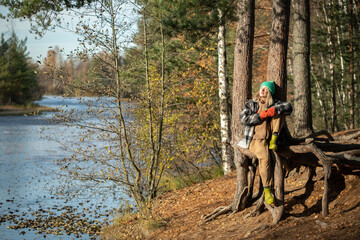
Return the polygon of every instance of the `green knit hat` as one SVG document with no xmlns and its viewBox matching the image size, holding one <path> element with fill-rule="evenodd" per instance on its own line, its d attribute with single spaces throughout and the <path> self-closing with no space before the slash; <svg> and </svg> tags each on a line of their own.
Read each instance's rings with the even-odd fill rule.
<svg viewBox="0 0 360 240">
<path fill-rule="evenodd" d="M 270 81 L 266 82 L 263 82 L 260 86 L 260 90 L 262 86 L 266 86 L 268 88 L 272 95 L 273 96 L 275 92 L 275 85 L 274 81 Z"/>
</svg>

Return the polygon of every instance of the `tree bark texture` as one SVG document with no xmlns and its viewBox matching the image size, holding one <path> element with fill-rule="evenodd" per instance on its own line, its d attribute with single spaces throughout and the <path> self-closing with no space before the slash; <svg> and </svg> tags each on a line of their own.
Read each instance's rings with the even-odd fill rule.
<svg viewBox="0 0 360 240">
<path fill-rule="evenodd" d="M 290 0 L 273 0 L 273 14 L 272 25 L 270 35 L 270 41 L 268 58 L 267 77 L 267 81 L 274 81 L 278 86 L 276 90 L 275 97 L 280 100 L 286 100 L 287 93 L 286 68 L 287 51 L 288 41 L 289 24 L 290 6 Z"/>
<path fill-rule="evenodd" d="M 285 101 L 287 97 L 287 89 L 286 66 L 288 39 L 290 7 L 290 1 L 286 0 L 273 0 L 273 9 L 272 24 L 270 36 L 270 41 L 268 58 L 267 81 L 274 81 L 276 84 L 275 98 Z M 277 223 L 282 217 L 284 210 L 283 202 L 284 190 L 284 180 L 283 167 L 277 153 L 274 153 L 276 157 L 276 161 L 274 175 L 275 201 L 275 208 L 265 204 L 266 206 L 272 214 L 274 223 Z"/>
<path fill-rule="evenodd" d="M 223 170 L 225 175 L 231 172 L 233 165 L 232 150 L 230 142 L 231 141 L 230 124 L 230 120 L 229 97 L 228 84 L 227 80 L 226 65 L 226 44 L 225 35 L 226 37 L 225 21 L 222 10 L 218 9 L 219 13 L 219 17 L 218 42 L 218 74 L 219 88 L 220 110 L 220 120 L 221 142 L 221 154 Z"/>
<path fill-rule="evenodd" d="M 246 0 L 244 1 L 238 1 L 237 6 L 237 12 L 238 20 L 237 25 L 235 46 L 234 55 L 234 74 L 232 98 L 232 122 L 231 126 L 232 134 L 232 146 L 235 146 L 240 140 L 243 135 L 244 128 L 240 121 L 240 114 L 247 100 L 251 98 L 252 90 L 252 74 L 254 27 L 255 23 L 254 12 L 255 4 L 255 0 Z M 246 159 L 242 153 L 234 147 L 234 163 L 236 164 L 238 176 L 237 181 L 237 189 L 240 189 L 234 197 L 235 202 L 239 195 L 248 184 L 247 179 L 248 169 L 247 164 L 243 164 Z"/>
<path fill-rule="evenodd" d="M 293 5 L 294 10 L 293 45 L 293 64 L 294 94 L 294 113 L 295 117 L 294 136 L 298 137 L 305 136 L 313 133 L 312 122 L 311 92 L 310 73 L 310 5 L 309 0 L 294 0 Z"/>
<path fill-rule="evenodd" d="M 252 67 L 253 57 L 252 59 L 253 51 L 254 25 L 254 0 L 248 0 L 244 1 L 238 1 L 237 8 L 237 14 L 238 18 L 234 54 L 234 75 L 232 95 L 232 119 L 231 123 L 232 141 L 233 146 L 238 143 L 243 135 L 243 126 L 240 121 L 240 114 L 247 100 L 251 98 L 252 94 Z"/>
</svg>

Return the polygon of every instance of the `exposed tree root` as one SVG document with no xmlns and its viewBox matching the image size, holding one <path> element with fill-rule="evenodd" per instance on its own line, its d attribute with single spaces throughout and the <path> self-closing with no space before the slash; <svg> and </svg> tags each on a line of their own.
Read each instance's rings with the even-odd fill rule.
<svg viewBox="0 0 360 240">
<path fill-rule="evenodd" d="M 271 212 L 274 224 L 278 223 L 284 215 L 284 188 L 285 168 L 289 173 L 292 169 L 304 166 L 309 168 L 309 176 L 306 185 L 305 194 L 310 194 L 313 188 L 314 183 L 312 179 L 315 174 L 315 167 L 322 167 L 324 170 L 324 190 L 322 200 L 322 215 L 327 216 L 329 212 L 328 208 L 329 200 L 329 181 L 332 165 L 336 166 L 339 172 L 343 174 L 360 174 L 360 141 L 348 143 L 343 140 L 357 139 L 360 135 L 360 129 L 345 132 L 334 137 L 325 131 L 312 134 L 305 138 L 292 138 L 286 126 L 285 130 L 286 145 L 280 145 L 277 152 L 272 152 L 272 156 L 275 161 L 274 174 L 274 190 L 275 202 L 273 206 L 267 205 L 264 201 L 263 187 L 261 186 L 255 198 L 252 197 L 253 187 L 257 163 L 256 156 L 247 149 L 236 146 L 234 150 L 243 154 L 241 162 L 235 163 L 237 170 L 237 186 L 233 202 L 230 206 L 216 208 L 212 213 L 206 215 L 201 219 L 206 219 L 201 224 L 208 222 L 223 214 L 234 213 L 242 210 L 256 201 L 256 205 L 255 209 L 244 217 L 245 218 L 256 215 L 262 210 L 264 206 Z M 326 139 L 316 137 L 326 135 Z"/>
<path fill-rule="evenodd" d="M 221 206 L 216 209 L 211 213 L 207 215 L 204 215 L 200 218 L 205 220 L 198 225 L 201 225 L 212 220 L 221 215 L 226 214 L 230 212 L 231 212 L 231 206 Z"/>
<path fill-rule="evenodd" d="M 245 219 L 249 217 L 257 216 L 262 211 L 264 204 L 264 192 L 258 200 L 257 199 L 256 206 L 251 212 L 244 216 L 244 220 Z"/>
<path fill-rule="evenodd" d="M 304 139 L 315 138 L 319 136 L 324 135 L 331 141 L 335 141 L 334 140 L 333 136 L 326 131 L 324 130 L 311 134 Z"/>
<path fill-rule="evenodd" d="M 335 139 L 341 141 L 345 141 L 359 138 L 360 136 L 360 129 L 350 129 L 352 130 L 348 130 L 340 132 L 333 134 Z"/>
<path fill-rule="evenodd" d="M 216 209 L 211 213 L 207 215 L 204 215 L 200 218 L 203 219 L 205 220 L 198 225 L 203 225 L 203 224 L 213 220 L 214 219 L 221 215 L 227 214 L 234 211 L 233 210 L 232 205 L 228 205 L 230 206 L 225 206 L 219 207 Z M 246 194 L 247 196 L 248 188 L 248 187 L 245 187 L 240 197 L 241 200 Z"/>
</svg>

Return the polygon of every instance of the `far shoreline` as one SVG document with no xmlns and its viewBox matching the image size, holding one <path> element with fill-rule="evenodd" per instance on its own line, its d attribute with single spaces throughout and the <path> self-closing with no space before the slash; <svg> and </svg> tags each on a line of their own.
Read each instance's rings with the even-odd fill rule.
<svg viewBox="0 0 360 240">
<path fill-rule="evenodd" d="M 36 103 L 29 103 L 25 105 L 10 105 L 12 104 L 4 105 L 0 106 L 0 117 L 3 116 L 20 116 L 35 115 L 39 115 L 45 112 L 55 112 L 59 111 L 58 108 L 54 108 L 46 106 L 41 106 Z M 61 97 L 80 98 L 78 99 L 89 97 L 87 96 L 74 96 L 52 95 L 43 95 L 43 97 L 46 96 Z M 134 102 L 138 101 L 136 99 L 126 98 L 120 98 L 121 102 Z M 97 96 L 91 96 L 94 97 L 99 97 Z"/>
<path fill-rule="evenodd" d="M 49 107 L 43 106 L 32 105 L 28 107 L 24 106 L 4 105 L 6 106 L 0 106 L 0 116 L 12 116 L 31 115 L 39 115 L 43 113 L 44 112 L 53 112 L 58 111 L 57 109 Z"/>
</svg>

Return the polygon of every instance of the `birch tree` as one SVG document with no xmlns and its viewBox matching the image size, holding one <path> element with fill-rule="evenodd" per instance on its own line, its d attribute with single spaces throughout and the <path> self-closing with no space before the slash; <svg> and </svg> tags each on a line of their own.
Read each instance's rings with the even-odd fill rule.
<svg viewBox="0 0 360 240">
<path fill-rule="evenodd" d="M 233 168 L 233 157 L 231 145 L 231 137 L 230 122 L 231 110 L 229 106 L 230 101 L 229 90 L 229 85 L 227 73 L 227 61 L 226 30 L 226 24 L 234 19 L 234 11 L 232 10 L 235 1 L 231 0 L 215 1 L 190 1 L 171 4 L 176 6 L 172 14 L 177 15 L 186 9 L 186 13 L 176 17 L 169 21 L 169 26 L 175 31 L 185 35 L 187 40 L 200 43 L 205 38 L 209 38 L 213 33 L 217 33 L 217 67 L 219 106 L 220 143 L 220 156 L 222 167 L 224 174 L 230 173 Z"/>
<path fill-rule="evenodd" d="M 282 100 L 286 100 L 287 94 L 287 77 L 286 64 L 288 45 L 289 18 L 290 14 L 290 2 L 286 0 L 274 0 L 273 3 L 273 16 L 271 29 L 270 36 L 270 40 L 268 57 L 267 72 L 267 81 L 274 81 L 281 89 L 276 89 L 275 98 Z"/>
<path fill-rule="evenodd" d="M 223 170 L 225 175 L 231 172 L 233 166 L 232 147 L 231 149 L 230 138 L 231 134 L 230 129 L 230 120 L 229 97 L 228 82 L 226 70 L 226 32 L 225 17 L 222 9 L 218 8 L 219 27 L 218 30 L 218 74 L 219 88 L 220 110 L 220 120 L 221 142 L 221 156 L 223 164 Z"/>
</svg>

